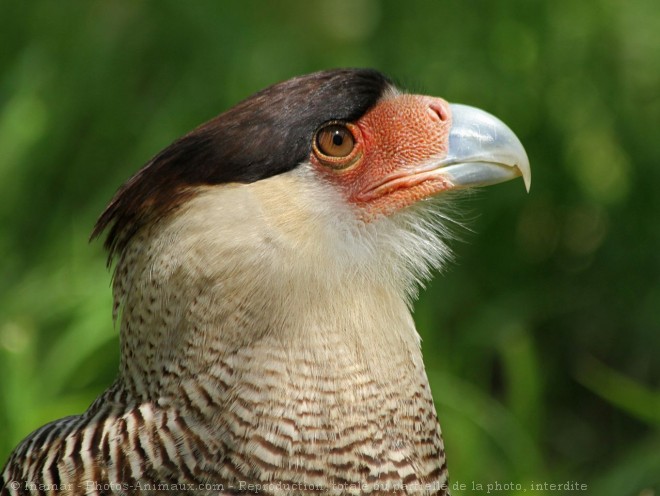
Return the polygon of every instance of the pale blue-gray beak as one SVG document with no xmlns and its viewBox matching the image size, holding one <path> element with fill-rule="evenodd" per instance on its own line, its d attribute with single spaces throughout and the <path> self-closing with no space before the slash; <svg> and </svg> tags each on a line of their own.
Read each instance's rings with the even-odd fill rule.
<svg viewBox="0 0 660 496">
<path fill-rule="evenodd" d="M 438 173 L 449 180 L 457 188 L 485 186 L 503 182 L 521 176 L 528 192 L 531 184 L 531 172 L 528 157 L 520 141 L 510 128 L 497 118 L 482 110 L 461 104 L 451 104 L 452 122 L 449 137 L 448 155 L 440 162 L 434 164 Z"/>
</svg>

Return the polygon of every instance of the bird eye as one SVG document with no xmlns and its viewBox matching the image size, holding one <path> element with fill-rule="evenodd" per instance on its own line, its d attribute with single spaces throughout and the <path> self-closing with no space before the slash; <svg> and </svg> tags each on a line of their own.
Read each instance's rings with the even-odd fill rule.
<svg viewBox="0 0 660 496">
<path fill-rule="evenodd" d="M 340 158 L 348 156 L 354 148 L 355 143 L 353 135 L 345 125 L 336 123 L 332 123 L 322 128 L 317 132 L 315 140 L 316 147 L 319 152 L 327 157 L 336 158 Z"/>
</svg>

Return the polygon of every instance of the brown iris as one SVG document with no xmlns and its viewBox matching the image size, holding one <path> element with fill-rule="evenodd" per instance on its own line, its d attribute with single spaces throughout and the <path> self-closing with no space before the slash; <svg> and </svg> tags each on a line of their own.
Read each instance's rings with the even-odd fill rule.
<svg viewBox="0 0 660 496">
<path fill-rule="evenodd" d="M 323 155 L 330 158 L 340 158 L 348 156 L 353 150 L 355 143 L 353 135 L 346 125 L 338 123 L 332 123 L 323 127 L 317 132 L 315 140 L 316 149 Z"/>
</svg>

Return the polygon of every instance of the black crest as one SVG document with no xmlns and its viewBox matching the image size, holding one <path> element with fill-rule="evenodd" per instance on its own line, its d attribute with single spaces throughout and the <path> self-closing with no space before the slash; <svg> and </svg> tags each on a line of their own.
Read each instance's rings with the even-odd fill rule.
<svg viewBox="0 0 660 496">
<path fill-rule="evenodd" d="M 105 246 L 113 257 L 145 223 L 170 213 L 192 195 L 194 186 L 234 182 L 249 183 L 270 177 L 293 169 L 309 156 L 314 132 L 322 124 L 331 120 L 353 121 L 362 116 L 381 96 L 390 83 L 387 78 L 375 70 L 363 69 L 339 69 L 319 72 L 285 81 L 262 90 L 177 140 L 153 158 L 120 188 L 95 225 L 92 239 L 109 227 Z"/>
</svg>

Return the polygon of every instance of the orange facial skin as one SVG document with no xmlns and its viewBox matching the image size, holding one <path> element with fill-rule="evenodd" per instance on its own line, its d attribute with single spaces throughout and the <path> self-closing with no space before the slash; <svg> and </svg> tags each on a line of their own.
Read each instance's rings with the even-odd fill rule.
<svg viewBox="0 0 660 496">
<path fill-rule="evenodd" d="M 447 154 L 449 130 L 451 126 L 451 113 L 448 103 L 442 99 L 420 95 L 397 94 L 385 97 L 353 124 L 346 123 L 355 141 L 354 149 L 346 157 L 328 157 L 314 147 L 310 159 L 313 166 L 326 178 L 344 192 L 347 200 L 358 208 L 359 215 L 365 222 L 382 215 L 389 215 L 422 199 L 452 188 L 452 184 L 432 170 L 432 161 L 441 159 Z"/>
</svg>

